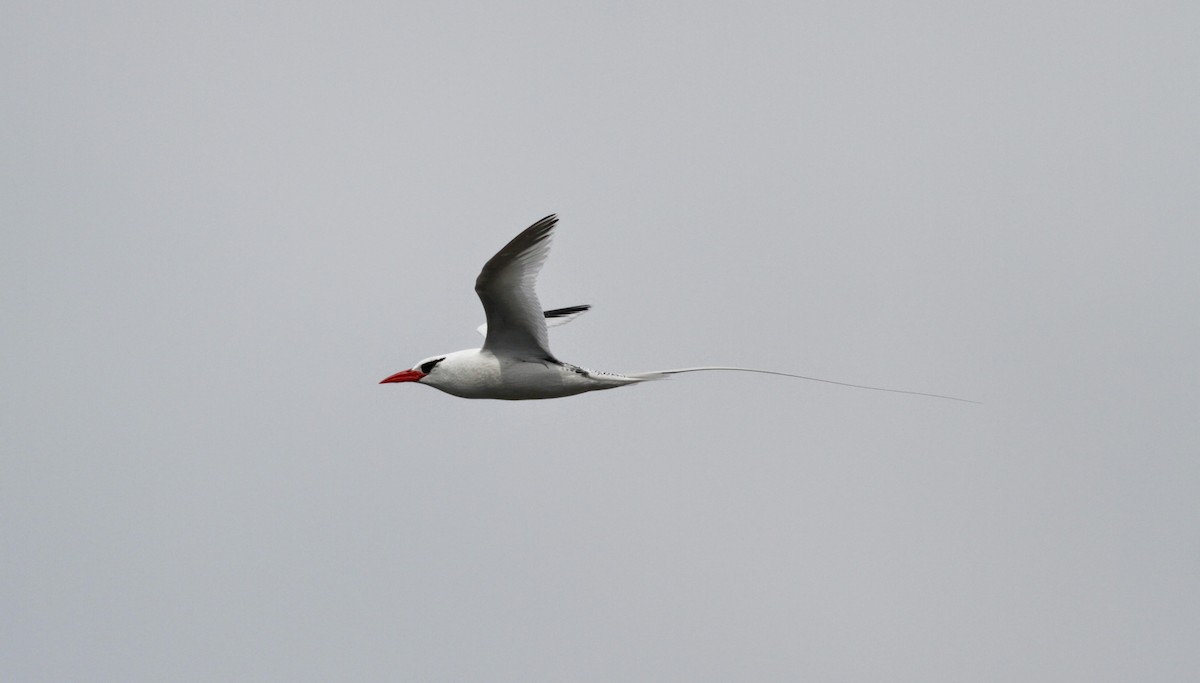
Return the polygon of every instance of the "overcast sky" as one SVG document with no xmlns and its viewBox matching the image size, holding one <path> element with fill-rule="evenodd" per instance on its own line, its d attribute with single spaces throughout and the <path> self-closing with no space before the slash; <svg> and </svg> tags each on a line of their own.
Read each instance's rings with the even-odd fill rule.
<svg viewBox="0 0 1200 683">
<path fill-rule="evenodd" d="M 7 681 L 1192 681 L 1200 667 L 1200 18 L 1196 2 L 838 3 L 77 3 L 7 2 L 0 25 L 0 679 Z M 554 211 L 562 221 L 538 290 L 546 307 L 593 304 L 592 312 L 550 335 L 559 358 L 602 371 L 641 371 L 701 364 L 735 364 L 981 400 L 980 406 L 755 375 L 707 374 L 547 402 L 465 401 L 419 386 L 376 383 L 426 356 L 475 346 L 482 312 L 471 286 L 484 260 L 524 227 Z"/>
</svg>

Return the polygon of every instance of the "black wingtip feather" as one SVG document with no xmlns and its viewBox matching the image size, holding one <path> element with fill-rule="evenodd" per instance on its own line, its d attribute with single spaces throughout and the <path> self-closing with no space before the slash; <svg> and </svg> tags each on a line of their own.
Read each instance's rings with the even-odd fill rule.
<svg viewBox="0 0 1200 683">
<path fill-rule="evenodd" d="M 577 305 L 568 307 L 544 311 L 543 315 L 546 318 L 554 318 L 563 317 L 590 310 L 591 306 L 589 305 Z"/>
</svg>

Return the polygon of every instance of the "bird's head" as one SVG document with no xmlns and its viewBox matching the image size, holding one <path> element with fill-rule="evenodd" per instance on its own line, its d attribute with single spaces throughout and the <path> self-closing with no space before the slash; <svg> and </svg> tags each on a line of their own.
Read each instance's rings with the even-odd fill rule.
<svg viewBox="0 0 1200 683">
<path fill-rule="evenodd" d="M 445 356 L 437 356 L 423 360 L 410 369 L 404 370 L 394 374 L 382 380 L 380 383 L 420 382 L 425 378 L 435 371 L 438 366 L 445 358 Z"/>
</svg>

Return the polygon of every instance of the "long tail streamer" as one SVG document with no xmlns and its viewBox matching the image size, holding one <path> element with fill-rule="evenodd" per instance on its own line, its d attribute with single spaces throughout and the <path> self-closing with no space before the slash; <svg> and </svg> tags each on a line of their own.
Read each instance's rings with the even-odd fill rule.
<svg viewBox="0 0 1200 683">
<path fill-rule="evenodd" d="M 664 378 L 669 375 L 702 371 L 727 371 L 748 372 L 781 376 L 848 387 L 878 391 L 922 396 L 975 404 L 981 404 L 983 402 L 967 399 L 930 393 L 887 388 L 861 385 L 788 373 L 750 368 L 717 366 L 684 368 L 632 374 L 627 376 L 635 378 L 647 379 Z"/>
</svg>

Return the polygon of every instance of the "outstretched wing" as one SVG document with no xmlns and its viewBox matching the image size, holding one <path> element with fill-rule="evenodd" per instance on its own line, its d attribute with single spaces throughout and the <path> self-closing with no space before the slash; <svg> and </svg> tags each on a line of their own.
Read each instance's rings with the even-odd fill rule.
<svg viewBox="0 0 1200 683">
<path fill-rule="evenodd" d="M 556 215 L 551 214 L 525 229 L 498 252 L 486 263 L 477 278 L 475 288 L 485 310 L 487 331 L 483 349 L 500 356 L 523 360 L 555 360 L 549 349 L 545 319 L 535 291 L 536 277 L 548 255 L 552 233 L 557 221 Z"/>
</svg>

